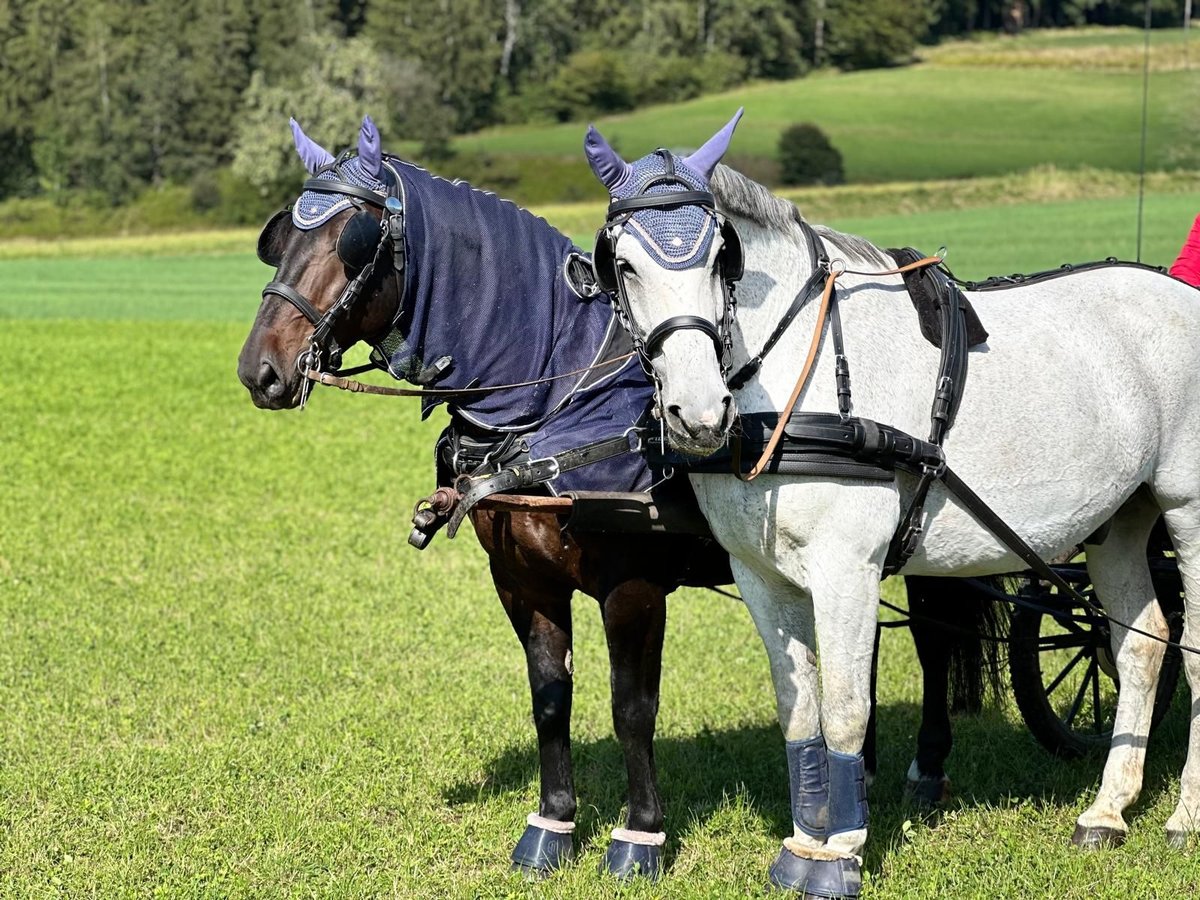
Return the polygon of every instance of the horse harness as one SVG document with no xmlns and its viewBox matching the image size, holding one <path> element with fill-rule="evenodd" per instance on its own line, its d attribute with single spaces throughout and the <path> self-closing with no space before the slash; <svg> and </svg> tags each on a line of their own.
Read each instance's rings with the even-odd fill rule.
<svg viewBox="0 0 1200 900">
<path fill-rule="evenodd" d="M 471 510 L 484 499 L 498 493 L 546 485 L 563 473 L 641 449 L 641 441 L 635 428 L 545 457 L 532 458 L 528 436 L 535 426 L 525 432 L 499 432 L 468 420 L 451 411 L 451 424 L 444 430 L 435 447 L 438 491 L 417 502 L 413 512 L 413 529 L 407 541 L 418 549 L 424 549 L 441 528 L 448 525 L 447 536 L 453 538 Z M 599 370 L 630 358 L 630 341 L 625 329 L 613 328 L 593 364 L 582 371 L 585 375 L 572 390 L 572 394 L 593 385 Z"/>
<path fill-rule="evenodd" d="M 352 309 L 388 252 L 402 304 L 405 251 L 403 183 L 388 156 L 383 159 L 387 197 L 351 182 L 341 170 L 353 152 L 348 150 L 304 182 L 303 190 L 347 196 L 358 210 L 344 225 L 336 242 L 336 254 L 352 276 L 334 304 L 323 314 L 296 287 L 275 279 L 264 287 L 262 296 L 277 295 L 292 305 L 315 327 L 307 349 L 297 357 L 297 367 L 309 380 L 355 392 L 444 399 L 537 385 L 565 378 L 580 378 L 574 390 L 586 388 L 602 369 L 609 369 L 628 358 L 631 348 L 624 329 L 613 329 L 596 362 L 586 368 L 528 382 L 480 387 L 474 382 L 466 388 L 447 390 L 407 390 L 364 384 L 343 377 L 380 367 L 376 362 L 350 370 L 339 370 L 343 352 L 332 333 L 338 322 Z M 567 471 L 638 449 L 637 442 L 631 447 L 629 432 L 539 459 L 529 459 L 529 444 L 517 433 L 480 433 L 478 428 L 455 415 L 438 444 L 439 485 L 453 483 L 459 500 L 448 515 L 430 515 L 436 504 L 418 502 L 410 542 L 422 550 L 445 523 L 452 538 L 470 510 L 483 498 L 499 492 L 542 484 Z M 284 208 L 269 220 L 258 239 L 259 260 L 277 269 L 282 259 L 274 241 L 275 231 L 292 213 Z M 410 379 L 423 386 L 435 381 L 451 366 L 450 357 L 442 357 Z M 568 261 L 567 276 L 577 275 L 574 257 Z M 332 171 L 334 178 L 318 177 Z M 379 216 L 365 204 L 383 212 Z"/>
<path fill-rule="evenodd" d="M 899 265 L 883 272 L 851 272 L 862 275 L 903 274 L 911 295 L 918 271 L 935 298 L 939 318 L 941 355 L 932 406 L 929 438 L 924 441 L 892 426 L 852 415 L 852 397 L 834 281 L 848 271 L 840 261 L 830 261 L 811 228 L 797 213 L 795 218 L 813 251 L 814 270 L 760 351 L 726 381 L 731 388 L 741 387 L 754 375 L 796 315 L 823 285 L 822 305 L 808 358 L 785 412 L 749 414 L 739 418 L 744 437 L 735 441 L 730 453 L 697 460 L 669 452 L 664 437 L 649 437 L 646 448 L 677 467 L 694 472 L 730 472 L 747 480 L 762 472 L 893 480 L 896 468 L 918 476 L 916 487 L 889 545 L 882 574 L 897 574 L 920 546 L 924 502 L 934 481 L 939 481 L 983 525 L 1039 575 L 1076 604 L 1131 631 L 1200 655 L 1200 649 L 1164 640 L 1135 626 L 1112 619 L 1095 601 L 1081 594 L 1045 561 L 984 502 L 948 465 L 942 446 L 961 401 L 967 373 L 969 334 L 979 326 L 960 285 L 972 290 L 997 290 L 1101 267 L 1120 265 L 1162 272 L 1161 268 L 1113 259 L 1022 276 L 995 277 L 983 282 L 962 282 L 945 268 L 940 257 L 923 257 L 912 249 L 890 251 Z M 837 414 L 794 411 L 827 323 L 833 340 L 838 407 Z M 769 431 L 763 456 L 747 469 L 738 446 L 754 434 L 760 443 Z M 652 330 L 659 342 L 671 331 L 694 326 L 688 317 L 675 317 Z M 626 326 L 633 326 L 619 275 L 613 268 Z M 598 235 L 597 258 L 612 257 L 612 248 L 603 246 L 610 236 L 603 231 Z M 644 209 L 659 205 L 661 195 L 634 198 Z M 727 291 L 722 326 L 732 325 L 731 296 Z M 645 364 L 655 346 L 647 339 L 639 343 Z M 711 194 L 693 202 L 711 203 Z M 678 323 L 663 334 L 663 325 Z M 726 220 L 722 230 L 735 228 Z"/>
<path fill-rule="evenodd" d="M 654 151 L 664 158 L 666 172 L 650 180 L 638 196 L 622 200 L 614 200 L 609 206 L 605 223 L 597 233 L 592 262 L 598 286 L 612 297 L 617 315 L 630 335 L 647 374 L 653 377 L 649 361 L 663 341 L 672 333 L 683 330 L 698 330 L 713 342 L 724 375 L 728 374 L 732 358 L 732 328 L 736 314 L 735 283 L 741 279 L 744 269 L 744 255 L 740 237 L 734 224 L 717 213 L 715 199 L 711 192 L 694 190 L 677 175 L 674 156 L 668 149 Z M 723 246 L 719 253 L 718 262 L 724 292 L 723 315 L 718 324 L 698 315 L 678 315 L 666 319 L 643 337 L 634 326 L 624 285 L 615 256 L 615 245 L 624 227 L 636 212 L 647 209 L 673 209 L 683 206 L 698 206 L 710 215 L 720 231 Z M 679 184 L 683 190 L 652 194 L 646 193 L 652 186 Z"/>
<path fill-rule="evenodd" d="M 263 296 L 276 295 L 293 305 L 314 327 L 309 347 L 297 357 L 297 367 L 303 373 L 322 370 L 325 364 L 336 374 L 344 352 L 332 334 L 340 319 L 353 308 L 380 261 L 390 252 L 392 273 L 396 279 L 398 295 L 403 296 L 402 277 L 405 266 L 403 183 L 390 160 L 386 158 L 381 162 L 389 195 L 385 198 L 370 189 L 351 182 L 341 169 L 353 153 L 348 150 L 326 166 L 319 169 L 304 183 L 303 190 L 347 196 L 358 211 L 343 226 L 336 244 L 336 253 L 346 269 L 354 273 L 334 304 L 323 314 L 294 286 L 274 279 L 263 288 Z M 292 213 L 289 208 L 276 213 L 265 226 L 258 240 L 258 257 L 265 263 L 278 269 L 281 259 L 273 241 L 275 229 Z M 364 204 L 381 211 L 381 216 L 365 208 Z M 326 172 L 333 172 L 334 178 L 318 177 Z"/>
<path fill-rule="evenodd" d="M 649 361 L 667 336 L 681 330 L 699 330 L 712 340 L 728 387 L 738 390 L 752 378 L 798 314 L 819 291 L 824 291 L 821 317 L 810 356 L 784 415 L 756 414 L 740 417 L 739 434 L 749 431 L 760 435 L 769 421 L 772 430 L 759 463 L 745 471 L 741 463 L 742 438 L 737 438 L 731 454 L 699 461 L 668 452 L 662 435 L 647 440 L 648 449 L 675 467 L 693 471 L 728 471 L 731 463 L 737 475 L 755 477 L 765 468 L 780 474 L 835 475 L 890 481 L 897 466 L 920 474 L 919 483 L 889 550 L 888 571 L 898 571 L 917 548 L 921 532 L 921 511 L 931 483 L 945 464 L 941 445 L 960 400 L 967 367 L 967 331 L 961 310 L 966 308 L 965 296 L 942 274 L 935 294 L 940 315 L 942 353 L 929 440 L 922 441 L 889 426 L 851 415 L 852 403 L 850 376 L 834 282 L 845 269 L 844 264 L 831 262 L 813 228 L 797 213 L 795 217 L 807 244 L 815 268 L 758 352 L 732 375 L 732 329 L 736 316 L 735 284 L 744 273 L 744 252 L 735 224 L 717 212 L 715 198 L 710 192 L 692 190 L 675 176 L 672 154 L 659 149 L 667 164 L 667 173 L 649 182 L 638 196 L 611 202 L 605 224 L 597 234 L 593 263 L 598 284 L 615 298 L 614 304 L 648 373 L 653 373 Z M 644 209 L 669 209 L 687 205 L 701 206 L 719 226 L 723 243 L 719 263 L 724 299 L 719 323 L 692 314 L 669 317 L 642 337 L 635 326 L 623 280 L 615 259 L 615 243 L 632 214 Z M 838 414 L 794 412 L 792 408 L 808 376 L 826 319 L 830 322 L 835 358 Z M 896 272 L 906 272 L 940 263 L 940 257 L 923 258 L 914 251 L 905 251 Z M 661 183 L 679 183 L 686 189 L 649 195 L 648 188 Z M 780 447 L 785 432 L 789 440 Z"/>
</svg>

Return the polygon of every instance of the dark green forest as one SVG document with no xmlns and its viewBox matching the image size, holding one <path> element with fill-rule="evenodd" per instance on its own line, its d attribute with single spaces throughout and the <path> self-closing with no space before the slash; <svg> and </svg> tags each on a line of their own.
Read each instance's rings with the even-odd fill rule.
<svg viewBox="0 0 1200 900">
<path fill-rule="evenodd" d="M 279 171 L 287 116 L 294 113 L 317 139 L 340 147 L 365 110 L 373 112 L 390 146 L 405 140 L 419 160 L 445 159 L 452 135 L 499 123 L 572 120 L 658 102 L 675 102 L 756 79 L 793 79 L 821 66 L 854 69 L 894 65 L 910 60 L 920 44 L 979 31 L 1081 24 L 1141 24 L 1143 0 L 657 0 L 639 4 L 615 0 L 0 0 L 0 134 L 5 164 L 0 167 L 0 199 L 86 197 L 91 203 L 121 205 L 152 187 L 187 186 L 198 206 L 222 206 L 226 221 L 254 220 L 267 202 L 288 193 L 296 173 Z M 1183 0 L 1155 0 L 1155 17 L 1178 23 Z"/>
</svg>

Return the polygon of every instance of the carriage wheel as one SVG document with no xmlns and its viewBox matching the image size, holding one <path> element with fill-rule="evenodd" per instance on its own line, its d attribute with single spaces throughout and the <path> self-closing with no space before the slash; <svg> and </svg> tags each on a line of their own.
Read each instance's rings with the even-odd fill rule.
<svg viewBox="0 0 1200 900">
<path fill-rule="evenodd" d="M 1119 684 L 1111 650 L 1109 625 L 1106 620 L 1088 610 L 1072 606 L 1032 578 L 1017 578 L 1009 588 L 1055 612 L 1016 607 L 1011 620 L 1010 671 L 1014 696 L 1028 729 L 1048 751 L 1068 759 L 1107 749 L 1111 742 Z M 1160 673 L 1150 730 L 1154 729 L 1169 709 L 1178 680 L 1181 661 L 1180 650 L 1167 647 Z M 1175 610 L 1166 614 L 1171 639 L 1178 642 L 1182 633 L 1182 615 Z M 1080 565 L 1082 583 L 1075 584 L 1088 598 L 1094 596 Z M 1074 616 L 1086 617 L 1083 621 L 1072 620 Z M 1174 604 L 1164 603 L 1169 610 Z"/>
</svg>

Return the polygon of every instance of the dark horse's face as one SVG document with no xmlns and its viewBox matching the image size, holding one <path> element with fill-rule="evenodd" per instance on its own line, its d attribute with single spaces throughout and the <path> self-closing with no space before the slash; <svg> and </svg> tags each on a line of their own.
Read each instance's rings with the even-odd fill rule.
<svg viewBox="0 0 1200 900">
<path fill-rule="evenodd" d="M 238 374 L 257 407 L 268 409 L 292 409 L 300 404 L 304 379 L 300 362 L 310 349 L 315 325 L 292 303 L 275 293 L 265 293 L 253 326 L 239 355 Z M 274 280 L 290 287 L 309 301 L 319 315 L 325 315 L 357 272 L 342 262 L 337 249 L 339 235 L 358 211 L 352 208 L 338 214 L 318 228 L 306 232 L 294 226 L 290 214 L 275 216 L 264 229 L 259 245 L 260 258 L 278 267 Z M 395 306 L 394 280 L 389 265 L 378 265 L 357 301 L 338 319 L 331 335 L 339 347 L 347 348 L 361 340 L 374 341 L 390 328 Z"/>
</svg>

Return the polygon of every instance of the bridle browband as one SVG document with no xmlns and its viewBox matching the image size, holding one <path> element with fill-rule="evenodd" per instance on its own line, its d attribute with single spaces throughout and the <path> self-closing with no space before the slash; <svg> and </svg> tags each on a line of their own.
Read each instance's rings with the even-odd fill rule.
<svg viewBox="0 0 1200 900">
<path fill-rule="evenodd" d="M 390 246 L 392 257 L 391 269 L 396 280 L 398 296 L 397 317 L 402 303 L 403 287 L 401 279 L 405 265 L 403 186 L 398 173 L 385 156 L 382 165 L 388 192 L 386 198 L 372 190 L 349 181 L 342 168 L 353 152 L 348 149 L 327 166 L 317 171 L 303 184 L 303 192 L 311 191 L 348 197 L 358 212 L 344 225 L 337 242 L 337 255 L 346 267 L 356 271 L 336 300 L 324 314 L 292 285 L 276 280 L 269 282 L 263 289 L 263 296 L 275 295 L 290 303 L 315 327 L 307 348 L 298 355 L 296 362 L 299 372 L 323 371 L 325 363 L 336 375 L 342 359 L 342 351 L 333 335 L 333 330 L 341 319 L 354 307 L 365 286 L 374 275 L 378 263 Z M 263 240 L 274 223 L 290 211 L 284 209 L 271 220 L 260 239 L 260 258 L 269 264 L 278 265 L 279 260 L 264 256 Z M 380 219 L 363 207 L 364 202 L 381 211 Z M 323 172 L 334 172 L 335 178 L 319 177 Z"/>
<path fill-rule="evenodd" d="M 743 273 L 743 258 L 740 238 L 734 225 L 717 212 L 715 198 L 711 192 L 694 189 L 676 173 L 674 157 L 667 149 L 655 151 L 665 160 L 666 172 L 650 180 L 635 197 L 611 201 L 608 209 L 605 224 L 597 233 L 593 264 L 598 285 L 615 299 L 616 313 L 631 337 L 644 369 L 651 375 L 650 361 L 666 338 L 676 332 L 686 330 L 700 331 L 712 341 L 722 368 L 723 376 L 728 374 L 732 361 L 732 329 L 736 314 L 734 287 Z M 719 230 L 724 244 L 719 256 L 724 296 L 722 315 L 718 323 L 697 315 L 685 314 L 669 317 L 644 335 L 639 334 L 632 318 L 623 278 L 616 264 L 615 247 L 621 231 L 636 212 L 649 209 L 672 209 L 684 206 L 699 207 L 709 214 Z M 650 188 L 662 184 L 679 184 L 688 189 L 657 194 L 646 193 Z"/>
</svg>

